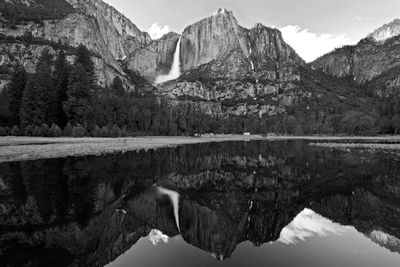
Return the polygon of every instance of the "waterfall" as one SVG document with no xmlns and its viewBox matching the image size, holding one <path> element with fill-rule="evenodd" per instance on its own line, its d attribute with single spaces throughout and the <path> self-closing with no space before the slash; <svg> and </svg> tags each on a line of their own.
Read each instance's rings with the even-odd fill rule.
<svg viewBox="0 0 400 267">
<path fill-rule="evenodd" d="M 177 43 L 175 51 L 172 65 L 170 70 L 168 74 L 166 75 L 161 75 L 157 77 L 155 83 L 158 84 L 163 83 L 167 81 L 177 79 L 181 74 L 180 54 L 180 51 L 181 37 L 180 37 Z"/>
</svg>

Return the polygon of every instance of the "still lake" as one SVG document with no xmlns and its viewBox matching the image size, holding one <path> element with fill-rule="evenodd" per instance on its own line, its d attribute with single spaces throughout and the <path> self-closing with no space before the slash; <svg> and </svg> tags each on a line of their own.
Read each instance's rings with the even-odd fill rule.
<svg viewBox="0 0 400 267">
<path fill-rule="evenodd" d="M 398 152 L 361 149 L 335 149 L 312 146 L 308 141 L 250 141 L 201 144 L 100 156 L 93 156 L 6 163 L 0 164 L 0 266 L 108 266 L 113 267 L 136 266 L 175 266 L 308 266 L 363 266 L 400 266 L 400 156 Z"/>
</svg>

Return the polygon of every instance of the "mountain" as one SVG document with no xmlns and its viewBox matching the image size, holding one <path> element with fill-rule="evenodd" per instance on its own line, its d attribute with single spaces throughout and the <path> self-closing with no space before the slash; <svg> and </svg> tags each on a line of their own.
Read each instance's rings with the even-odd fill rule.
<svg viewBox="0 0 400 267">
<path fill-rule="evenodd" d="M 126 88 L 135 88 L 126 70 L 137 71 L 144 76 L 154 79 L 158 74 L 167 72 L 171 61 L 177 40 L 177 35 L 170 34 L 159 40 L 152 40 L 148 33 L 141 31 L 127 18 L 114 8 L 100 0 L 59 0 L 55 1 L 43 0 L 10 0 L 0 4 L 1 17 L 0 22 L 0 64 L 3 68 L 7 66 L 11 67 L 1 75 L 1 88 L 3 88 L 10 78 L 8 74 L 17 63 L 21 63 L 29 73 L 35 72 L 35 65 L 40 54 L 46 47 L 53 54 L 62 49 L 67 50 L 71 56 L 75 47 L 83 43 L 93 54 L 93 59 L 96 66 L 99 84 L 103 86 L 110 84 L 115 76 L 120 76 L 123 80 Z M 19 16 L 11 16 L 16 13 Z"/>
<path fill-rule="evenodd" d="M 378 42 L 384 42 L 389 39 L 398 35 L 400 35 L 400 19 L 396 19 L 391 22 L 382 26 L 374 31 L 373 33 L 369 34 L 367 38 L 373 39 Z"/>
<path fill-rule="evenodd" d="M 54 55 L 61 49 L 65 50 L 69 61 L 73 60 L 74 51 L 79 44 L 83 44 L 91 51 L 97 74 L 99 85 L 103 87 L 110 85 L 116 76 L 120 77 L 126 91 L 137 91 L 150 90 L 173 106 L 186 106 L 186 110 L 194 110 L 216 118 L 244 118 L 253 122 L 254 130 L 262 128 L 266 132 L 266 125 L 275 125 L 279 131 L 282 127 L 281 122 L 291 118 L 290 124 L 298 124 L 289 131 L 315 132 L 337 132 L 339 127 L 334 125 L 335 120 L 340 120 L 350 111 L 357 112 L 351 115 L 363 116 L 370 122 L 374 120 L 375 107 L 373 101 L 358 90 L 346 73 L 355 70 L 352 58 L 353 50 L 346 52 L 342 59 L 320 59 L 321 64 L 307 65 L 291 46 L 286 43 L 280 31 L 260 24 L 248 29 L 240 25 L 231 11 L 220 9 L 210 16 L 185 28 L 181 35 L 176 33 L 169 33 L 157 40 L 152 40 L 147 32 L 142 31 L 119 11 L 100 0 L 10 0 L 0 5 L 0 89 L 6 87 L 17 64 L 22 64 L 29 73 L 33 73 L 40 54 L 46 48 Z M 177 79 L 153 86 L 158 76 L 169 74 L 177 48 L 180 53 L 181 76 Z M 250 127 L 239 121 L 225 131 L 230 132 Z M 362 65 L 359 71 L 370 72 L 375 69 Z M 336 78 L 330 74 L 330 68 L 339 73 Z M 309 123 L 314 124 L 306 129 L 299 130 Z M 324 61 L 335 62 L 328 66 Z"/>
<path fill-rule="evenodd" d="M 311 63 L 311 66 L 315 69 L 319 69 L 328 74 L 338 78 L 349 77 L 364 88 L 369 87 L 371 90 L 380 95 L 387 95 L 393 93 L 398 85 L 399 76 L 393 77 L 394 70 L 400 66 L 400 20 L 396 19 L 390 23 L 383 26 L 367 36 L 357 44 L 353 46 L 345 46 L 323 56 Z M 376 86 L 377 82 L 385 86 Z M 376 85 L 371 87 L 371 82 Z"/>
<path fill-rule="evenodd" d="M 179 79 L 157 86 L 160 93 L 175 101 L 187 101 L 197 103 L 206 113 L 221 115 L 268 117 L 278 116 L 287 114 L 287 110 L 294 106 L 299 106 L 297 110 L 311 110 L 315 103 L 322 100 L 330 103 L 324 106 L 335 106 L 343 95 L 352 95 L 353 90 L 336 79 L 318 71 L 314 71 L 306 65 L 304 61 L 284 40 L 280 31 L 257 23 L 253 28 L 247 29 L 239 25 L 232 12 L 225 9 L 220 9 L 211 16 L 189 26 L 183 31 L 181 39 L 181 63 L 183 73 Z M 353 107 L 366 100 L 354 100 L 349 96 L 347 104 Z M 321 106 L 315 108 L 321 111 Z"/>
<path fill-rule="evenodd" d="M 268 78 L 274 76 L 279 76 L 278 72 L 287 64 L 299 65 L 304 65 L 304 62 L 289 45 L 285 43 L 279 30 L 268 28 L 260 24 L 249 30 L 240 26 L 237 21 L 232 12 L 225 9 L 220 9 L 212 16 L 187 27 L 182 34 L 181 57 L 183 71 L 188 71 L 198 68 L 203 65 L 218 63 L 218 68 L 222 69 L 226 66 L 226 71 L 219 71 L 218 76 L 214 73 L 201 73 L 211 78 L 242 78 L 258 72 L 262 69 L 269 73 L 262 73 Z"/>
<path fill-rule="evenodd" d="M 238 23 L 232 12 L 225 9 L 220 9 L 211 16 L 187 27 L 182 34 L 182 69 L 185 71 L 196 68 L 213 60 L 221 58 L 228 54 L 233 50 L 240 50 L 243 54 L 244 57 L 249 57 L 249 46 L 246 37 L 246 32 Z"/>
</svg>

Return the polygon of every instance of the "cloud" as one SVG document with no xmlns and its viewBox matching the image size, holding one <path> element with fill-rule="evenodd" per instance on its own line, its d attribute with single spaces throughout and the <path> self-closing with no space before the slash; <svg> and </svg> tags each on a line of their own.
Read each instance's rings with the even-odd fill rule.
<svg viewBox="0 0 400 267">
<path fill-rule="evenodd" d="M 372 18 L 368 17 L 355 16 L 354 19 L 358 21 L 370 21 L 371 19 Z"/>
<path fill-rule="evenodd" d="M 323 55 L 341 46 L 351 44 L 352 40 L 348 36 L 344 35 L 335 35 L 326 33 L 320 34 L 312 33 L 307 29 L 303 29 L 299 26 L 295 25 L 289 25 L 280 29 L 283 35 L 284 40 L 295 49 L 298 54 L 305 60 L 308 62 L 310 62 Z"/>
<path fill-rule="evenodd" d="M 170 29 L 168 25 L 161 26 L 156 22 L 150 27 L 148 31 L 152 39 L 158 39 L 162 37 L 164 35 L 170 32 Z"/>
<path fill-rule="evenodd" d="M 355 18 L 357 21 L 361 21 L 364 19 L 360 16 L 355 16 Z"/>
</svg>

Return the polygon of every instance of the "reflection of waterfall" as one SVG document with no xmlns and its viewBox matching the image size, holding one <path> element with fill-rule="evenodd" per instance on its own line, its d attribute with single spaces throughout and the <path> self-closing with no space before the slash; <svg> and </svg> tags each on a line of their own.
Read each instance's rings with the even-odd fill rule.
<svg viewBox="0 0 400 267">
<path fill-rule="evenodd" d="M 159 194 L 166 195 L 169 197 L 171 202 L 173 206 L 175 222 L 176 222 L 176 225 L 180 233 L 179 214 L 179 200 L 180 194 L 175 191 L 169 190 L 161 187 L 157 187 L 157 190 Z"/>
<path fill-rule="evenodd" d="M 181 38 L 179 38 L 175 51 L 173 61 L 170 72 L 166 75 L 161 75 L 157 77 L 155 83 L 158 84 L 163 83 L 167 81 L 176 79 L 180 76 L 181 72 L 180 65 L 180 50 Z"/>
</svg>

